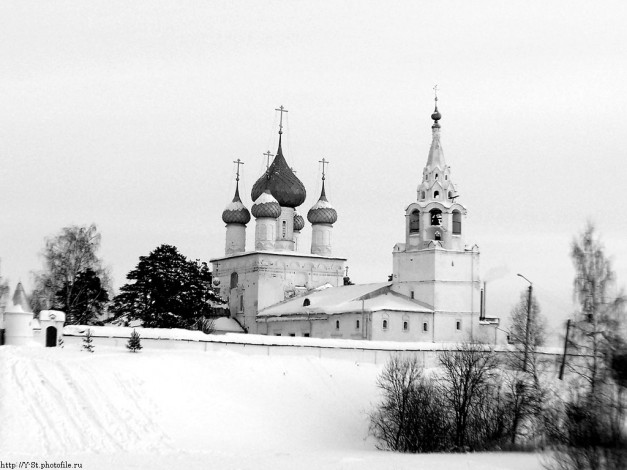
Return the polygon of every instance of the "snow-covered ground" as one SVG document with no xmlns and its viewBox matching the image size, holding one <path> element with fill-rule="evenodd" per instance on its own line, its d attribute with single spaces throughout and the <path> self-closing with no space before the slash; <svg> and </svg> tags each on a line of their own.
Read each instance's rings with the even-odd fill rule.
<svg viewBox="0 0 627 470">
<path fill-rule="evenodd" d="M 281 469 L 465 469 L 478 470 L 501 469 L 541 469 L 540 459 L 532 454 L 516 453 L 407 455 L 378 451 L 368 434 L 367 412 L 377 400 L 376 378 L 381 366 L 305 356 L 253 355 L 225 352 L 146 350 L 134 355 L 119 348 L 100 347 L 92 355 L 68 344 L 64 349 L 0 346 L 0 461 L 18 463 L 22 461 L 79 463 L 86 469 Z"/>
</svg>

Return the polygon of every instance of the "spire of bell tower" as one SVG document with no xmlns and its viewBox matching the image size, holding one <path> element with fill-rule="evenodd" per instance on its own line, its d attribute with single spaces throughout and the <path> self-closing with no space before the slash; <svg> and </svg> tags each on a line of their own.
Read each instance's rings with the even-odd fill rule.
<svg viewBox="0 0 627 470">
<path fill-rule="evenodd" d="M 435 109 L 431 116 L 434 122 L 432 126 L 432 142 L 427 163 L 427 171 L 430 171 L 437 167 L 443 170 L 446 165 L 440 140 L 440 127 L 439 121 L 442 117 L 441 113 L 439 112 L 437 104 L 438 100 L 437 93 L 437 84 L 434 88 L 435 96 Z"/>
</svg>

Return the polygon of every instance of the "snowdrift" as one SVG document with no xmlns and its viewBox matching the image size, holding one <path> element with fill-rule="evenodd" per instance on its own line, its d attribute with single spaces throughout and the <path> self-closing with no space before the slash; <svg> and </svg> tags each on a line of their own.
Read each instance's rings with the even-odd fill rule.
<svg viewBox="0 0 627 470">
<path fill-rule="evenodd" d="M 368 411 L 378 398 L 376 380 L 380 366 L 313 357 L 243 355 L 224 352 L 167 351 L 147 350 L 134 354 L 118 348 L 99 348 L 91 355 L 75 346 L 63 348 L 0 347 L 0 459 L 4 462 L 36 461 L 77 463 L 88 469 L 122 468 L 171 469 L 185 468 L 254 469 L 337 468 L 348 469 L 391 468 L 419 468 L 521 469 L 540 468 L 537 457 L 525 454 L 425 455 L 402 455 L 378 451 L 368 435 Z"/>
</svg>

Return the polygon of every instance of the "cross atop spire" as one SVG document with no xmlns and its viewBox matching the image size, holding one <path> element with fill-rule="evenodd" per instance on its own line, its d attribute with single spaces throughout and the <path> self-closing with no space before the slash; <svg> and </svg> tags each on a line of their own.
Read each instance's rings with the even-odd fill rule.
<svg viewBox="0 0 627 470">
<path fill-rule="evenodd" d="M 322 179 L 324 182 L 325 178 L 325 165 L 328 165 L 329 163 L 325 158 L 321 158 L 323 159 L 318 162 L 322 163 Z"/>
<path fill-rule="evenodd" d="M 240 178 L 239 179 L 240 173 L 240 165 L 242 165 L 244 164 L 243 160 L 242 162 L 239 158 L 235 161 L 232 162 L 237 164 L 236 175 L 236 181 L 238 182 Z"/>
<path fill-rule="evenodd" d="M 438 86 L 437 84 L 433 87 L 435 97 L 436 107 L 437 105 L 438 98 L 437 96 Z"/>
<path fill-rule="evenodd" d="M 270 165 L 269 161 L 271 156 L 272 158 L 274 155 L 268 150 L 267 152 L 263 154 L 263 155 L 267 157 L 266 171 L 268 171 Z"/>
<path fill-rule="evenodd" d="M 283 113 L 287 113 L 289 111 L 285 109 L 283 105 L 279 106 L 281 107 L 275 109 L 275 111 L 279 111 L 281 113 L 280 116 L 279 134 L 282 134 L 282 130 L 283 126 L 282 123 L 283 117 Z"/>
</svg>

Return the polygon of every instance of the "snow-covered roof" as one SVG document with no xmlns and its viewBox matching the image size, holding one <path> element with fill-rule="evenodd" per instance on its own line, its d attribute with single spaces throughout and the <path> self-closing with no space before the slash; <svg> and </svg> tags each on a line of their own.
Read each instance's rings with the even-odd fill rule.
<svg viewBox="0 0 627 470">
<path fill-rule="evenodd" d="M 39 315 L 40 321 L 58 321 L 65 322 L 66 317 L 64 312 L 55 310 L 42 310 Z"/>
<path fill-rule="evenodd" d="M 226 332 L 243 333 L 244 331 L 242 327 L 234 319 L 227 317 L 221 317 L 213 320 L 213 327 L 216 332 Z"/>
<path fill-rule="evenodd" d="M 298 297 L 287 300 L 261 310 L 257 316 L 262 317 L 279 317 L 295 315 L 299 316 L 306 315 L 329 315 L 354 312 L 372 312 L 385 310 L 392 311 L 430 313 L 434 310 L 428 305 L 390 290 L 391 282 L 380 283 L 353 285 L 328 288 L 323 290 L 315 290 Z"/>
</svg>

